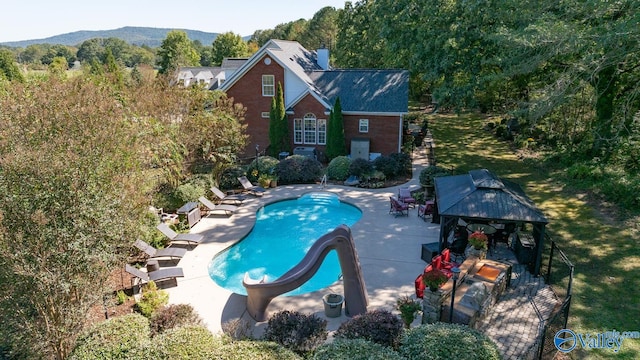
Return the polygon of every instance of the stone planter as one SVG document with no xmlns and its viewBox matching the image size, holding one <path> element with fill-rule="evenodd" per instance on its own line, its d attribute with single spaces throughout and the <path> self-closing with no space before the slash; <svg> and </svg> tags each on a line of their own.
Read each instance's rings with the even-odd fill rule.
<svg viewBox="0 0 640 360">
<path fill-rule="evenodd" d="M 474 256 L 481 260 L 485 259 L 486 257 L 486 253 L 487 251 L 483 249 L 477 249 L 472 246 L 469 246 L 465 251 L 465 256 L 468 257 Z"/>
<path fill-rule="evenodd" d="M 270 187 L 272 188 L 276 188 L 277 186 L 277 180 L 271 180 L 270 183 Z"/>
</svg>

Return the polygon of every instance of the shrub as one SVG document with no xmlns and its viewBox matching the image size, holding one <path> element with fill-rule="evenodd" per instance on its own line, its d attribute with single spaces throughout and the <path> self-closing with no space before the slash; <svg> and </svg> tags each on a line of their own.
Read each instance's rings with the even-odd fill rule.
<svg viewBox="0 0 640 360">
<path fill-rule="evenodd" d="M 433 180 L 435 177 L 446 176 L 451 175 L 447 169 L 433 165 L 429 165 L 422 170 L 419 176 L 419 180 L 421 185 L 426 186 L 433 186 L 434 184 Z"/>
<path fill-rule="evenodd" d="M 396 176 L 400 171 L 398 162 L 394 158 L 387 156 L 380 156 L 373 161 L 373 165 L 376 170 L 381 172 L 388 178 L 392 178 Z"/>
<path fill-rule="evenodd" d="M 404 153 L 393 153 L 388 156 L 392 158 L 393 159 L 395 159 L 398 164 L 398 173 L 395 175 L 406 175 L 411 173 L 412 163 L 411 157 L 408 154 Z"/>
<path fill-rule="evenodd" d="M 397 316 L 386 310 L 374 310 L 355 316 L 347 322 L 342 323 L 333 336 L 337 339 L 353 339 L 360 338 L 386 346 L 395 348 L 398 344 L 400 336 L 403 330 L 403 326 L 402 322 Z"/>
<path fill-rule="evenodd" d="M 76 344 L 69 357 L 70 360 L 92 359 L 130 359 L 134 358 L 141 359 L 152 358 L 150 353 L 149 328 L 149 321 L 144 317 L 135 313 L 117 317 L 98 323 L 90 328 L 77 339 Z"/>
<path fill-rule="evenodd" d="M 158 353 L 156 358 L 169 359 L 215 359 L 219 357 L 214 356 L 216 349 L 222 346 L 222 339 L 213 335 L 209 330 L 202 326 L 189 325 L 168 330 L 154 338 L 154 343 Z"/>
<path fill-rule="evenodd" d="M 173 194 L 174 197 L 178 202 L 182 204 L 193 201 L 197 200 L 201 196 L 205 195 L 205 189 L 198 186 L 192 183 L 185 183 L 178 186 L 175 190 Z"/>
<path fill-rule="evenodd" d="M 224 334 L 230 337 L 235 340 L 245 340 L 253 338 L 251 329 L 252 327 L 251 322 L 238 318 L 226 322 L 222 324 L 222 330 Z"/>
<path fill-rule="evenodd" d="M 126 302 L 129 297 L 126 294 L 123 290 L 118 290 L 116 293 L 116 299 L 117 305 L 120 305 Z"/>
<path fill-rule="evenodd" d="M 225 190 L 238 188 L 240 184 L 237 178 L 242 176 L 246 174 L 245 170 L 240 167 L 235 167 L 227 169 L 223 172 L 219 181 L 219 185 L 218 186 L 221 190 Z"/>
<path fill-rule="evenodd" d="M 284 184 L 289 184 L 312 183 L 320 179 L 322 175 L 322 164 L 316 160 L 302 155 L 294 155 L 288 157 L 280 162 L 276 167 L 276 173 L 279 183 Z"/>
<path fill-rule="evenodd" d="M 301 360 L 302 358 L 292 351 L 274 342 L 266 341 L 230 341 L 215 349 L 212 359 L 223 360 L 250 359 L 273 360 Z"/>
<path fill-rule="evenodd" d="M 169 296 L 165 291 L 159 290 L 154 282 L 150 281 L 144 288 L 142 296 L 140 300 L 136 305 L 136 310 L 149 319 L 155 311 L 167 304 Z"/>
<path fill-rule="evenodd" d="M 399 298 L 396 303 L 396 309 L 400 311 L 400 315 L 403 322 L 405 326 L 405 328 L 409 328 L 416 317 L 416 315 L 422 308 L 421 303 L 405 295 Z"/>
<path fill-rule="evenodd" d="M 487 337 L 476 330 L 472 329 L 467 326 L 456 324 L 436 323 L 423 325 L 407 330 L 402 337 L 399 353 L 406 358 L 412 359 L 427 358 L 436 360 L 440 359 L 444 360 L 455 359 L 476 359 L 480 360 L 501 359 L 501 356 L 496 345 Z"/>
<path fill-rule="evenodd" d="M 322 176 L 323 172 L 323 168 L 322 164 L 318 161 L 309 157 L 305 157 L 302 162 L 302 166 L 301 183 L 313 183 L 319 180 Z"/>
<path fill-rule="evenodd" d="M 285 311 L 274 314 L 269 320 L 265 330 L 264 339 L 268 341 L 273 341 L 297 353 L 303 353 L 312 350 L 323 343 L 327 338 L 328 333 L 326 329 L 327 321 L 314 315 L 306 315 L 296 311 Z"/>
<path fill-rule="evenodd" d="M 387 360 L 404 359 L 397 352 L 390 348 L 379 344 L 362 339 L 337 339 L 331 343 L 323 345 L 316 349 L 310 357 L 311 360 L 331 360 L 338 359 L 361 360 Z"/>
<path fill-rule="evenodd" d="M 253 182 L 257 181 L 259 176 L 264 174 L 269 175 L 275 175 L 276 168 L 280 161 L 274 157 L 268 156 L 260 156 L 257 160 L 253 160 L 249 165 L 247 169 L 247 176 L 250 181 Z"/>
<path fill-rule="evenodd" d="M 327 167 L 327 176 L 331 179 L 342 181 L 346 180 L 349 176 L 349 168 L 351 161 L 348 157 L 344 156 L 338 156 L 329 163 Z"/>
<path fill-rule="evenodd" d="M 371 162 L 362 158 L 358 158 L 351 161 L 349 168 L 349 174 L 361 177 L 367 174 L 370 174 L 373 170 L 373 166 Z"/>
<path fill-rule="evenodd" d="M 176 304 L 164 307 L 152 314 L 150 321 L 151 336 L 155 336 L 167 330 L 187 325 L 204 325 L 202 320 L 190 304 Z"/>
</svg>

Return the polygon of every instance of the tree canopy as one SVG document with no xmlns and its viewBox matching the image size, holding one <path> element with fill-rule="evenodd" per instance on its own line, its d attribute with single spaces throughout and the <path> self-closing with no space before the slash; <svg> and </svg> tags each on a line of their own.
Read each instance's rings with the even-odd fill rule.
<svg viewBox="0 0 640 360">
<path fill-rule="evenodd" d="M 212 44 L 211 59 L 212 65 L 218 66 L 221 65 L 223 59 L 228 57 L 232 58 L 237 57 L 245 57 L 249 55 L 249 52 L 247 44 L 240 35 L 235 34 L 232 32 L 228 32 L 223 34 L 218 35 Z"/>
<path fill-rule="evenodd" d="M 157 63 L 160 67 L 159 72 L 161 74 L 167 74 L 177 69 L 182 66 L 199 66 L 200 56 L 184 31 L 172 30 L 167 35 L 157 52 L 158 58 Z"/>
</svg>

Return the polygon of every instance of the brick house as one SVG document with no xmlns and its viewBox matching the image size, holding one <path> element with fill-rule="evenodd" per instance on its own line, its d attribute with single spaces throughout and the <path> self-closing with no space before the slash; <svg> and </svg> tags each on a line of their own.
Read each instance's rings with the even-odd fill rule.
<svg viewBox="0 0 640 360">
<path fill-rule="evenodd" d="M 219 88 L 237 103 L 241 103 L 247 110 L 245 117 L 249 142 L 244 154 L 248 156 L 254 154 L 257 145 L 262 153 L 268 146 L 269 114 L 272 99 L 275 95 L 278 83 L 282 84 L 289 127 L 290 147 L 294 154 L 316 152 L 322 160 L 326 144 L 327 126 L 330 112 L 338 96 L 341 102 L 347 150 L 355 157 L 371 158 L 378 154 L 387 155 L 401 150 L 402 139 L 403 117 L 408 111 L 408 72 L 403 70 L 351 69 L 347 70 L 333 69 L 329 66 L 329 53 L 327 49 L 309 51 L 294 41 L 270 40 L 244 63 L 226 76 Z"/>
</svg>

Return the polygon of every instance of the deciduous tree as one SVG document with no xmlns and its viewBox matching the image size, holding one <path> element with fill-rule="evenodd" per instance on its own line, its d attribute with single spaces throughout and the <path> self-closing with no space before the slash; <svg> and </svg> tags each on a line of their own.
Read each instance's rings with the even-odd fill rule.
<svg viewBox="0 0 640 360">
<path fill-rule="evenodd" d="M 157 52 L 158 56 L 159 74 L 167 74 L 182 66 L 199 66 L 200 56 L 187 36 L 186 32 L 178 30 L 172 30 L 167 35 Z"/>
<path fill-rule="evenodd" d="M 229 57 L 244 57 L 249 54 L 247 44 L 240 35 L 234 34 L 232 31 L 218 35 L 212 44 L 211 55 L 211 61 L 212 65 L 219 66 L 224 58 Z"/>
<path fill-rule="evenodd" d="M 130 121 L 122 105 L 109 90 L 83 78 L 62 82 L 53 78 L 49 81 L 11 87 L 0 96 L 0 123 L 0 196 L 3 200 L 0 204 L 0 282 L 1 344 L 28 358 L 50 357 L 62 360 L 67 356 L 92 307 L 101 303 L 106 290 L 105 284 L 115 267 L 122 266 L 132 240 L 138 235 L 140 220 L 145 208 L 142 192 L 144 181 L 140 167 L 140 150 L 135 123 Z"/>
</svg>

